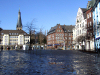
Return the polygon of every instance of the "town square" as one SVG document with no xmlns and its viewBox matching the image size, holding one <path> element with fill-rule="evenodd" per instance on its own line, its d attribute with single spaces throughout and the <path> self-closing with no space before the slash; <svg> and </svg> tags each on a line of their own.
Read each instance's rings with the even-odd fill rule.
<svg viewBox="0 0 100 75">
<path fill-rule="evenodd" d="M 66 0 L 28 0 L 30 1 L 24 0 L 15 0 L 17 1 L 9 0 L 0 0 L 0 10 L 1 8 L 0 15 L 0 75 L 100 75 L 100 0 L 79 0 L 75 1 L 71 0 L 70 1 Z"/>
</svg>

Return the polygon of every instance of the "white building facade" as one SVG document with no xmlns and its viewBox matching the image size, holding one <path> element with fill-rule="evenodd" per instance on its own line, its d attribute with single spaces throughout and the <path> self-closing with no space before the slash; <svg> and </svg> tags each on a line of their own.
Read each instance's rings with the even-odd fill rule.
<svg viewBox="0 0 100 75">
<path fill-rule="evenodd" d="M 8 46 L 6 47 L 10 46 L 14 46 L 18 45 L 21 46 L 30 42 L 30 37 L 27 33 L 22 30 L 2 30 L 1 33 L 1 40 L 3 41 L 0 42 L 0 46 Z"/>
<path fill-rule="evenodd" d="M 87 28 L 87 23 L 86 14 L 86 10 L 88 9 L 83 8 L 79 8 L 77 14 L 76 21 L 76 25 L 74 29 L 73 30 L 73 42 L 74 48 L 75 50 L 82 49 L 84 46 L 85 48 L 85 41 L 86 41 L 84 37 L 86 35 L 87 31 L 86 26 Z M 81 39 L 81 41 L 80 41 L 77 39 Z"/>
</svg>

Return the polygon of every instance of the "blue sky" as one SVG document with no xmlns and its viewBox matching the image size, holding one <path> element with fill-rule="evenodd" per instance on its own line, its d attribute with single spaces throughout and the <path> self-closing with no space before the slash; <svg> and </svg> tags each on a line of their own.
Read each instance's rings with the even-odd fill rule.
<svg viewBox="0 0 100 75">
<path fill-rule="evenodd" d="M 15 30 L 16 28 L 16 27 L 18 16 L 19 7 L 20 7 L 22 22 L 22 23 L 24 26 L 29 22 L 31 22 L 35 17 L 35 22 L 34 22 L 36 29 L 37 27 L 37 32 L 41 27 L 43 30 L 43 31 L 47 30 L 49 31 L 51 27 L 55 26 L 55 25 L 60 23 L 62 25 L 75 25 L 76 18 L 78 9 L 79 7 L 84 8 L 86 8 L 87 4 L 89 0 L 0 0 L 0 18 L 1 24 L 0 22 L 0 27 L 6 30 Z M 24 28 L 23 30 L 25 30 Z"/>
</svg>

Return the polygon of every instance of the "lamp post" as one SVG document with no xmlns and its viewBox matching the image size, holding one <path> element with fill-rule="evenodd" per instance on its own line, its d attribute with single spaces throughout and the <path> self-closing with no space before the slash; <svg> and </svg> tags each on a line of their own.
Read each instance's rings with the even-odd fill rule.
<svg viewBox="0 0 100 75">
<path fill-rule="evenodd" d="M 64 40 L 64 51 L 65 49 L 65 38 Z"/>
</svg>

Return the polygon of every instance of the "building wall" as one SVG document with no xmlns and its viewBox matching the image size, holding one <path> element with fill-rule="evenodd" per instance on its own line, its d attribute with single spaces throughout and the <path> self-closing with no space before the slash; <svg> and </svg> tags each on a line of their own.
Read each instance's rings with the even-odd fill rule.
<svg viewBox="0 0 100 75">
<path fill-rule="evenodd" d="M 83 42 L 84 42 L 86 41 L 80 42 L 82 44 L 78 44 L 80 43 L 75 40 L 80 36 L 85 36 L 86 34 L 87 29 L 86 28 L 87 23 L 87 19 L 85 19 L 84 15 L 81 8 L 79 8 L 77 14 L 76 21 L 76 25 L 74 29 L 73 30 L 73 39 L 74 43 L 73 41 L 74 45 L 74 47 L 77 51 L 77 49 L 82 49 Z"/>
<path fill-rule="evenodd" d="M 60 25 L 59 25 L 54 33 L 47 35 L 47 44 L 52 46 L 48 46 L 48 48 L 58 48 L 59 45 L 56 44 L 60 44 L 63 43 L 64 37 L 64 32 Z"/>
<path fill-rule="evenodd" d="M 70 48 L 71 50 L 73 46 L 72 47 L 73 37 L 73 33 L 72 32 L 68 32 L 68 33 L 63 30 L 60 24 L 59 24 L 54 33 L 52 33 L 48 35 L 47 36 L 47 46 L 48 44 L 47 48 L 54 49 L 56 49 L 60 47 L 64 48 L 64 42 L 65 44 L 66 49 Z"/>
<path fill-rule="evenodd" d="M 5 34 L 0 37 L 3 37 L 0 45 L 7 45 L 5 46 L 10 45 L 17 45 L 15 44 L 19 45 L 22 45 L 28 43 L 26 42 L 30 42 L 30 36 L 26 36 L 22 35 L 14 36 L 7 34 Z"/>
<path fill-rule="evenodd" d="M 96 49 L 100 48 L 100 30 L 99 32 L 100 28 L 100 24 L 99 26 L 100 22 L 100 1 L 97 5 L 97 8 L 96 6 L 93 12 L 93 24 L 94 30 L 95 40 L 95 44 L 94 45 Z"/>
<path fill-rule="evenodd" d="M 9 35 L 8 34 L 4 34 L 3 39 L 3 45 L 9 45 Z"/>
<path fill-rule="evenodd" d="M 88 9 L 86 13 L 87 17 L 87 33 L 86 46 L 86 50 L 93 51 L 94 49 L 94 44 L 93 31 L 93 19 L 92 14 L 94 13 L 91 12 L 92 8 L 89 9 L 89 11 Z"/>
</svg>

